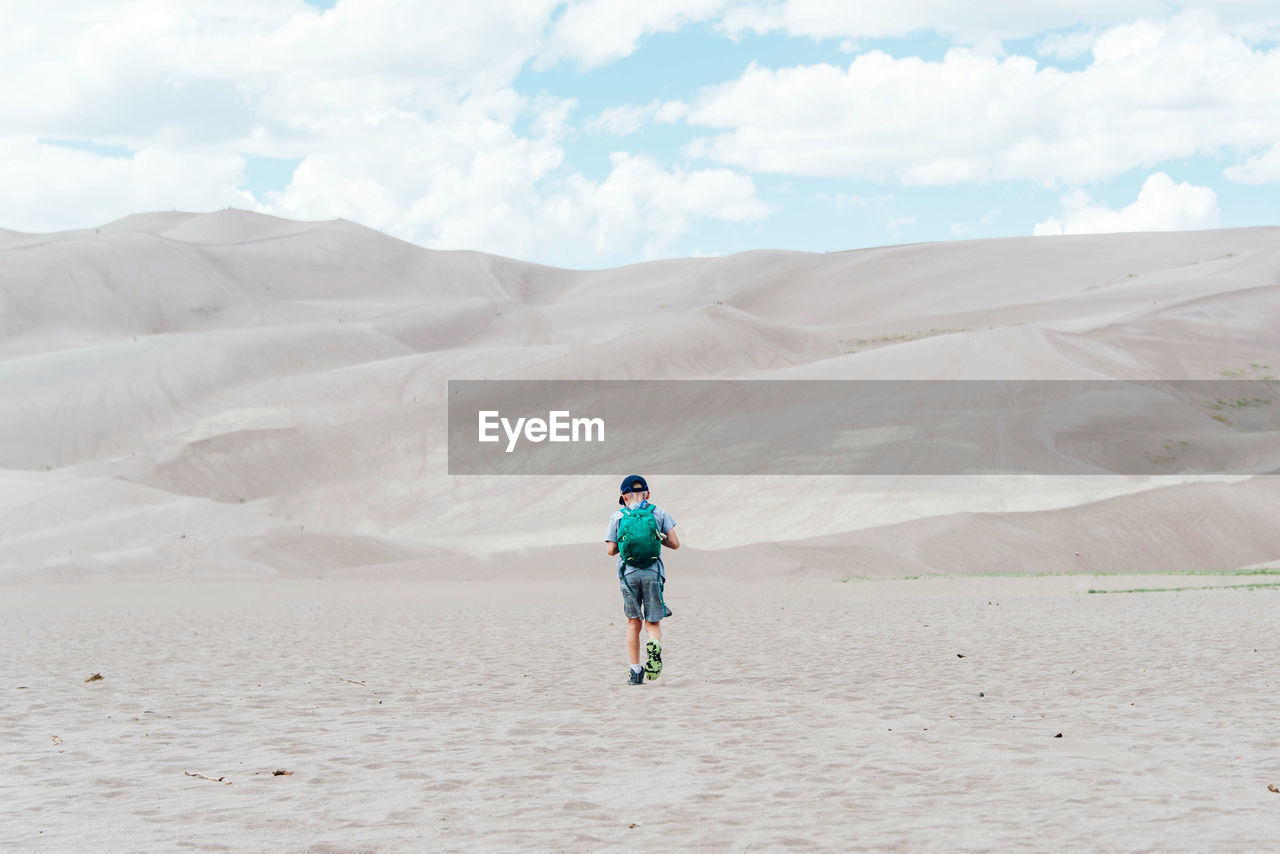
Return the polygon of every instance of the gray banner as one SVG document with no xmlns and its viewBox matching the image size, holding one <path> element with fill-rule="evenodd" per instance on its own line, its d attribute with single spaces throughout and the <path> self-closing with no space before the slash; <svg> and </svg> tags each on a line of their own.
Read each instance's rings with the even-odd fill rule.
<svg viewBox="0 0 1280 854">
<path fill-rule="evenodd" d="M 719 475 L 1130 474 L 1280 474 L 1280 382 L 1271 380 L 1151 381 L 449 381 L 449 473 L 476 475 L 600 475 L 631 471 L 659 474 Z"/>
</svg>

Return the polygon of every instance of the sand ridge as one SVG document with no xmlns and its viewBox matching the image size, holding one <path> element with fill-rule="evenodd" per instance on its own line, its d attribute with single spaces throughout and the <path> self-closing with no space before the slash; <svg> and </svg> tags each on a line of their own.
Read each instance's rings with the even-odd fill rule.
<svg viewBox="0 0 1280 854">
<path fill-rule="evenodd" d="M 448 478 L 443 391 L 449 378 L 1037 379 L 1263 379 L 1280 368 L 1280 243 L 1277 229 L 963 241 L 816 254 L 756 250 L 725 258 L 677 259 L 602 271 L 566 271 L 470 252 L 440 252 L 416 247 L 348 222 L 301 223 L 238 211 L 139 214 L 98 228 L 47 235 L 5 235 L 6 282 L 0 293 L 0 576 L 291 576 L 300 561 L 279 548 L 259 549 L 263 536 L 294 543 L 319 574 L 451 553 L 462 556 L 596 542 L 614 478 Z M 663 501 L 686 521 L 689 547 L 707 550 L 836 536 L 938 516 L 949 567 L 981 559 L 1004 531 L 1020 545 L 1020 513 L 1116 499 L 1109 511 L 1129 519 L 1155 506 L 1140 494 L 1171 484 L 1158 478 L 934 478 L 887 484 L 878 479 L 759 478 L 729 506 L 726 479 L 668 476 L 656 484 Z M 1232 452 L 1260 462 L 1278 455 L 1269 438 L 1191 413 L 1167 429 L 1189 438 L 1207 464 Z M 1280 554 L 1280 541 L 1234 538 L 1194 543 L 1175 537 L 1163 559 L 1170 565 L 1220 569 Z M 1187 501 L 1165 500 L 1160 511 L 1170 527 L 1195 522 L 1198 504 L 1187 491 Z M 1075 537 L 1067 514 L 1058 528 L 1034 516 L 1034 536 L 1054 543 Z M 1258 500 L 1274 509 L 1274 490 L 1240 484 L 1236 505 Z M 1125 531 L 1094 548 L 1124 554 Z M 532 497 L 556 510 L 554 521 L 526 506 Z M 1088 446 L 1088 432 L 1053 438 Z M 983 534 L 953 521 L 968 512 Z"/>
</svg>

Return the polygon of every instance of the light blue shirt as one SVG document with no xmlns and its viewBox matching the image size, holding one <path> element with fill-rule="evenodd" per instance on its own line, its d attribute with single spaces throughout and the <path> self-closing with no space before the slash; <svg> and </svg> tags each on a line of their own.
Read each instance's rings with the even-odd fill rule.
<svg viewBox="0 0 1280 854">
<path fill-rule="evenodd" d="M 669 514 L 655 503 L 653 509 L 653 516 L 659 527 L 660 532 L 665 535 L 670 532 L 676 523 Z M 617 543 L 619 524 L 623 514 L 620 508 L 611 515 L 606 542 Z M 636 569 L 627 567 L 623 558 L 620 553 L 617 557 L 617 565 L 619 576 L 622 576 L 627 569 Z M 661 557 L 658 557 L 656 568 L 661 581 L 665 584 L 665 569 Z M 640 506 L 651 503 L 646 500 Z"/>
</svg>

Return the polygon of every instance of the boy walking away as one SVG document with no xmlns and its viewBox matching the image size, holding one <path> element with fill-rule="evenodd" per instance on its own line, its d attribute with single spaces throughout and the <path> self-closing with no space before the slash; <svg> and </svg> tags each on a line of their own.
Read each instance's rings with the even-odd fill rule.
<svg viewBox="0 0 1280 854">
<path fill-rule="evenodd" d="M 627 644 L 630 663 L 629 685 L 637 685 L 658 679 L 662 669 L 660 621 L 671 613 L 666 607 L 662 595 L 665 582 L 665 570 L 660 555 L 662 543 L 673 550 L 680 547 L 678 534 L 673 530 L 676 523 L 664 509 L 649 502 L 649 488 L 641 475 L 631 475 L 622 481 L 619 502 L 622 507 L 611 516 L 606 542 L 608 555 L 617 555 L 617 565 L 627 625 Z M 648 636 L 645 665 L 640 664 L 639 635 L 642 623 Z"/>
</svg>

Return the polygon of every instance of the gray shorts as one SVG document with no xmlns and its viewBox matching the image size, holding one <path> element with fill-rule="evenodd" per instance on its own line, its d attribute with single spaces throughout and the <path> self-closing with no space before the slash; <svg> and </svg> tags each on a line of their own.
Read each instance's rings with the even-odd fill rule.
<svg viewBox="0 0 1280 854">
<path fill-rule="evenodd" d="M 620 586 L 623 598 L 625 616 L 629 619 L 641 618 L 648 622 L 657 623 L 671 612 L 666 609 L 663 599 L 663 584 L 656 569 L 628 569 L 620 580 Z"/>
</svg>

